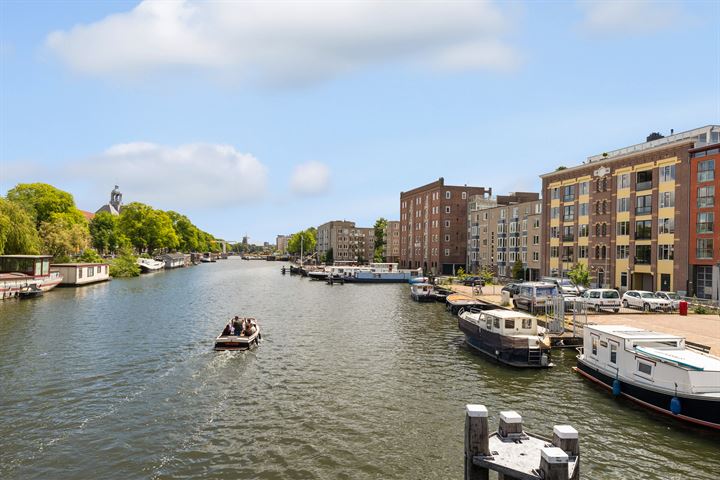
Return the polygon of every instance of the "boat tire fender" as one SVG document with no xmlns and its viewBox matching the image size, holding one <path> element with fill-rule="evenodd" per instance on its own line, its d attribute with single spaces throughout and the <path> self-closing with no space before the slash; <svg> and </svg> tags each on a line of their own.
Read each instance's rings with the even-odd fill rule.
<svg viewBox="0 0 720 480">
<path fill-rule="evenodd" d="M 670 411 L 675 415 L 677 415 L 681 413 L 681 408 L 682 410 L 680 398 L 673 396 L 670 402 Z"/>
<path fill-rule="evenodd" d="M 612 384 L 612 392 L 614 396 L 619 396 L 621 392 L 621 384 L 619 380 L 615 379 Z"/>
</svg>

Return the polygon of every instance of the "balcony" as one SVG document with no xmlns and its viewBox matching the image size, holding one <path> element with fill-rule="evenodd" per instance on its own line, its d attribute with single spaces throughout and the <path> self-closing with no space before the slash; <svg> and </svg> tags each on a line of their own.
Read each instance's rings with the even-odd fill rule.
<svg viewBox="0 0 720 480">
<path fill-rule="evenodd" d="M 574 240 L 574 235 L 563 235 L 562 237 L 562 241 L 565 242 L 573 242 Z"/>
<path fill-rule="evenodd" d="M 652 212 L 652 206 L 644 206 L 640 207 L 636 207 L 635 212 L 636 215 L 642 215 L 651 214 Z"/>
<path fill-rule="evenodd" d="M 648 181 L 643 181 L 637 182 L 636 187 L 636 191 L 641 191 L 648 190 L 652 189 L 652 180 Z"/>
</svg>

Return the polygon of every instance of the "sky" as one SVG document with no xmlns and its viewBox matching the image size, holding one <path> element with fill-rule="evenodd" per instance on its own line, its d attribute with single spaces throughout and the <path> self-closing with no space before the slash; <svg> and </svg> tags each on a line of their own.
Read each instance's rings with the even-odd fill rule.
<svg viewBox="0 0 720 480">
<path fill-rule="evenodd" d="M 400 193 L 444 177 L 447 184 L 492 187 L 494 194 L 540 190 L 540 174 L 584 162 L 589 156 L 643 142 L 650 132 L 676 133 L 720 121 L 720 1 L 574 1 L 534 2 L 320 1 L 66 1 L 0 0 L 0 195 L 18 183 L 47 182 L 73 194 L 79 209 L 94 211 L 108 201 L 113 185 L 119 185 L 125 203 L 137 201 L 186 214 L 195 224 L 219 238 L 257 243 L 336 219 L 354 220 L 359 226 L 372 226 L 377 218 L 398 219 Z"/>
</svg>

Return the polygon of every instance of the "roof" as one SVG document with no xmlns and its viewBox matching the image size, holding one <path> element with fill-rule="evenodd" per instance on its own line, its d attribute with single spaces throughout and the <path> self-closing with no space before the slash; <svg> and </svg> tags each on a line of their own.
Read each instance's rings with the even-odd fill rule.
<svg viewBox="0 0 720 480">
<path fill-rule="evenodd" d="M 183 259 L 185 258 L 185 254 L 181 253 L 165 253 L 167 254 L 163 254 L 162 257 L 168 257 L 172 259 Z"/>
<path fill-rule="evenodd" d="M 650 331 L 634 327 L 623 325 L 586 325 L 586 328 L 617 336 L 626 339 L 682 339 L 682 337 L 676 335 L 659 332 Z"/>
<path fill-rule="evenodd" d="M 27 259 L 37 259 L 52 258 L 52 255 L 27 255 L 15 254 L 13 255 L 0 255 L 0 258 L 6 258 Z"/>
<path fill-rule="evenodd" d="M 502 309 L 494 309 L 492 310 L 486 310 L 482 312 L 482 314 L 489 315 L 499 318 L 503 319 L 510 318 L 536 318 L 528 313 L 510 310 Z"/>
<path fill-rule="evenodd" d="M 82 210 L 79 210 L 86 220 L 90 221 L 94 218 L 95 214 L 91 212 Z"/>
<path fill-rule="evenodd" d="M 103 266 L 108 265 L 110 264 L 106 262 L 98 263 L 93 262 L 91 263 L 51 263 L 52 268 L 53 267 L 76 267 L 97 266 Z"/>
</svg>

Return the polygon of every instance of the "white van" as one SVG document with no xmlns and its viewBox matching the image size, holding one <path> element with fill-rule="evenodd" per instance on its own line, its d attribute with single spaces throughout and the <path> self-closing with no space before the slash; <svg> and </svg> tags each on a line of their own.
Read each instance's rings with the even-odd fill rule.
<svg viewBox="0 0 720 480">
<path fill-rule="evenodd" d="M 611 310 L 616 313 L 618 313 L 621 305 L 621 300 L 619 292 L 613 289 L 590 289 L 585 291 L 580 300 L 587 305 L 588 308 L 592 307 L 596 312 L 600 312 L 602 309 Z"/>
</svg>

